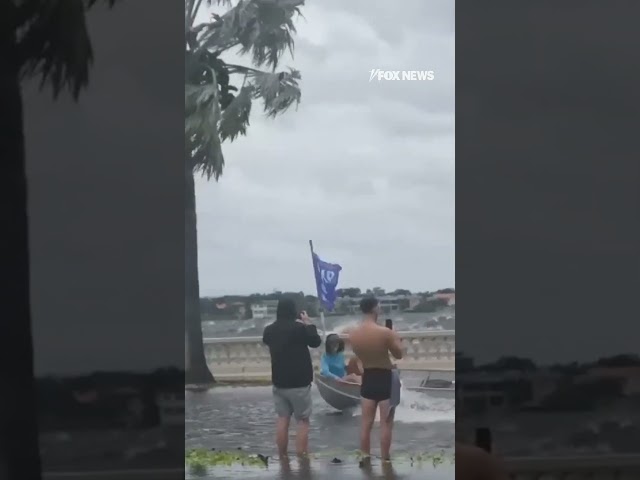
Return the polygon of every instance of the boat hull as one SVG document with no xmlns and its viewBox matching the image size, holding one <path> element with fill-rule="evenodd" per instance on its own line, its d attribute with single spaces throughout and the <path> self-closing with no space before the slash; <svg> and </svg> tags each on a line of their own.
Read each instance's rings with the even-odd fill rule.
<svg viewBox="0 0 640 480">
<path fill-rule="evenodd" d="M 323 400 L 332 407 L 341 411 L 355 408 L 360 405 L 360 385 L 356 384 L 342 382 L 320 375 L 316 375 L 315 383 L 319 393 Z"/>
</svg>

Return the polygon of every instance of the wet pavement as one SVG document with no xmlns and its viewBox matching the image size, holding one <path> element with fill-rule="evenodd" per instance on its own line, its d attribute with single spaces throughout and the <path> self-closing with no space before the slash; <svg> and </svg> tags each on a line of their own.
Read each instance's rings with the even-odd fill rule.
<svg viewBox="0 0 640 480">
<path fill-rule="evenodd" d="M 213 479 L 248 479 L 283 480 L 349 480 L 354 479 L 371 480 L 375 479 L 394 480 L 416 480 L 420 479 L 441 480 L 453 480 L 455 476 L 455 466 L 450 460 L 435 466 L 427 462 L 420 464 L 412 464 L 406 460 L 398 461 L 391 464 L 384 464 L 378 460 L 373 460 L 370 465 L 360 466 L 357 460 L 346 460 L 341 463 L 336 464 L 323 459 L 319 460 L 303 461 L 293 458 L 290 462 L 275 460 L 271 462 L 268 467 L 218 467 L 211 469 L 207 472 L 188 472 L 185 478 L 206 480 Z"/>
<path fill-rule="evenodd" d="M 403 391 L 403 399 L 397 411 L 392 455 L 394 459 L 393 468 L 374 458 L 370 468 L 361 468 L 355 453 L 358 447 L 359 411 L 340 413 L 326 405 L 313 386 L 313 413 L 311 419 L 310 444 L 313 458 L 306 462 L 294 458 L 284 463 L 275 458 L 275 420 L 271 386 L 245 386 L 241 387 L 218 387 L 203 393 L 187 392 L 185 397 L 186 449 L 199 448 L 222 451 L 239 451 L 270 456 L 268 467 L 218 466 L 207 471 L 188 470 L 187 478 L 218 479 L 341 479 L 453 479 L 455 471 L 453 460 L 455 433 L 454 401 L 450 399 L 431 398 L 422 393 Z M 375 426 L 372 436 L 373 456 L 379 454 L 379 432 Z M 430 453 L 447 459 L 434 467 Z M 291 446 L 295 441 L 295 429 L 291 428 Z M 417 461 L 418 456 L 424 456 L 425 460 Z"/>
<path fill-rule="evenodd" d="M 240 448 L 246 452 L 274 455 L 275 418 L 271 386 L 249 386 L 245 387 L 217 387 L 203 393 L 185 392 L 185 449 L 201 448 L 233 451 Z M 394 450 L 402 453 L 453 451 L 455 438 L 455 408 L 453 399 L 432 398 L 422 393 L 403 391 L 401 403 L 396 412 L 396 424 L 394 432 Z M 348 452 L 358 449 L 359 411 L 341 413 L 334 410 L 322 400 L 314 385 L 313 390 L 313 413 L 311 418 L 310 445 L 312 452 L 325 452 L 329 451 Z M 375 452 L 378 441 L 377 425 L 373 431 L 372 444 Z M 295 434 L 292 428 L 292 440 Z"/>
</svg>

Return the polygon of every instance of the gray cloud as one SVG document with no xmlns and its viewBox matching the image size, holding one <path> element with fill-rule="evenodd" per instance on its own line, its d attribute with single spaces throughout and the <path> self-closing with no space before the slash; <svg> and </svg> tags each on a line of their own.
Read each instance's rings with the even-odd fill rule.
<svg viewBox="0 0 640 480">
<path fill-rule="evenodd" d="M 219 184 L 198 181 L 201 285 L 203 294 L 262 291 L 275 288 L 314 291 L 306 240 L 313 238 L 324 258 L 344 264 L 343 285 L 401 287 L 426 290 L 454 283 L 454 131 L 453 32 L 435 27 L 453 22 L 453 10 L 420 26 L 415 18 L 425 8 L 420 1 L 404 2 L 405 20 L 380 1 L 362 4 L 362 9 L 322 0 L 305 6 L 306 20 L 301 20 L 295 59 L 284 62 L 303 71 L 303 102 L 298 111 L 266 121 L 256 107 L 248 137 L 226 146 L 227 169 Z M 96 369 L 145 369 L 184 362 L 183 327 L 183 264 L 181 230 L 172 238 L 168 225 L 183 225 L 183 190 L 175 182 L 183 152 L 183 95 L 182 46 L 181 3 L 141 1 L 124 3 L 114 10 L 91 12 L 89 25 L 96 56 L 90 88 L 76 104 L 64 97 L 53 103 L 48 92 L 38 93 L 32 84 L 25 85 L 25 114 L 30 202 L 33 332 L 38 374 L 88 371 Z M 420 83 L 368 83 L 370 68 L 436 70 L 436 81 Z M 440 3 L 426 2 L 437 13 Z M 397 34 L 384 23 L 397 24 Z"/>
<path fill-rule="evenodd" d="M 248 136 L 225 146 L 227 166 L 219 184 L 197 181 L 201 290 L 206 295 L 279 289 L 314 291 L 307 241 L 312 238 L 320 255 L 343 265 L 342 286 L 409 288 L 417 291 L 455 285 L 454 243 L 455 239 L 454 212 L 454 10 L 452 2 L 412 0 L 404 2 L 401 9 L 381 1 L 340 2 L 340 1 L 309 2 L 303 11 L 305 19 L 299 19 L 295 56 L 282 63 L 302 71 L 303 100 L 299 108 L 275 120 L 265 119 L 256 107 Z M 369 82 L 369 71 L 374 68 L 389 70 L 435 70 L 435 80 L 427 82 Z M 231 55 L 234 62 L 244 61 Z"/>
</svg>

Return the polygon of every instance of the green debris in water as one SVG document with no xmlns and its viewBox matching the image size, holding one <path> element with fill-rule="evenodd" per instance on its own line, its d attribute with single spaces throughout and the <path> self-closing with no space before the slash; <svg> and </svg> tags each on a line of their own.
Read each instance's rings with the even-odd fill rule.
<svg viewBox="0 0 640 480">
<path fill-rule="evenodd" d="M 250 454 L 240 450 L 234 451 L 221 451 L 199 448 L 185 452 L 185 461 L 192 474 L 205 474 L 207 469 L 211 467 L 237 466 L 264 467 L 268 466 L 269 457 L 259 454 Z M 446 463 L 455 464 L 455 456 L 453 452 L 434 452 L 417 453 L 399 452 L 392 455 L 392 461 L 403 462 L 408 462 L 413 466 L 425 466 L 430 464 L 435 468 Z M 338 459 L 342 462 L 349 459 L 362 460 L 364 456 L 361 451 L 328 450 L 323 452 L 318 452 L 308 455 L 309 459 L 318 461 Z"/>
<path fill-rule="evenodd" d="M 448 455 L 444 452 L 439 452 L 437 453 L 432 453 L 418 454 L 410 455 L 409 458 L 412 464 L 417 463 L 419 464 L 430 463 L 432 464 L 434 468 L 440 465 L 445 463 L 448 459 L 452 465 L 455 461 L 453 455 Z"/>
<path fill-rule="evenodd" d="M 193 473 L 204 473 L 208 467 L 225 466 L 247 466 L 266 467 L 268 463 L 268 457 L 257 454 L 250 454 L 240 451 L 227 452 L 203 449 L 195 449 L 185 452 L 185 461 L 187 465 Z"/>
</svg>

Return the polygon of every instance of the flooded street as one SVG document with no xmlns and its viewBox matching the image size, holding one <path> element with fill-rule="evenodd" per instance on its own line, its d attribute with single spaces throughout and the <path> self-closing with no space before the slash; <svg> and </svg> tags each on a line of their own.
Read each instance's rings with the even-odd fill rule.
<svg viewBox="0 0 640 480">
<path fill-rule="evenodd" d="M 185 448 L 214 448 L 218 450 L 234 450 L 239 448 L 256 453 L 272 455 L 275 449 L 274 440 L 275 417 L 270 386 L 254 386 L 250 387 L 219 387 L 205 393 L 186 393 L 185 431 Z M 419 452 L 454 449 L 454 401 L 446 399 L 432 399 L 421 393 L 404 391 L 402 402 L 396 413 L 396 424 L 394 440 L 395 450 L 399 452 Z M 358 447 L 359 410 L 348 414 L 337 412 L 325 404 L 313 386 L 313 414 L 311 418 L 310 442 L 313 451 L 355 451 Z M 373 431 L 377 439 L 377 429 Z M 377 440 L 371 440 L 375 446 Z"/>
<path fill-rule="evenodd" d="M 453 480 L 455 476 L 455 464 L 445 463 L 436 467 L 428 464 L 417 466 L 405 461 L 396 462 L 392 465 L 383 465 L 374 461 L 369 468 L 360 468 L 356 461 L 337 464 L 321 460 L 315 460 L 308 462 L 296 460 L 288 462 L 273 461 L 267 468 L 245 468 L 221 467 L 202 475 L 197 475 L 187 472 L 186 478 L 192 480 L 198 479 L 205 480 L 257 479 L 276 480 L 353 480 L 357 479 L 368 480 L 421 480 L 425 479 L 438 480 Z"/>
<path fill-rule="evenodd" d="M 397 411 L 394 441 L 395 462 L 393 470 L 383 471 L 374 459 L 371 472 L 359 468 L 354 452 L 358 449 L 359 412 L 341 413 L 334 410 L 323 402 L 314 387 L 310 437 L 311 450 L 314 457 L 308 465 L 301 465 L 295 460 L 283 465 L 275 458 L 276 454 L 274 436 L 275 418 L 270 385 L 245 387 L 219 387 L 205 393 L 186 393 L 186 428 L 185 449 L 201 448 L 231 451 L 240 449 L 245 452 L 256 453 L 271 457 L 268 469 L 233 467 L 216 468 L 214 478 L 336 478 L 400 478 L 453 478 L 454 468 L 448 461 L 434 468 L 430 461 L 411 466 L 411 456 L 433 453 L 453 454 L 454 445 L 454 400 L 430 398 L 420 393 L 404 391 L 402 402 Z M 372 441 L 373 455 L 379 454 L 378 429 L 374 428 Z M 331 463 L 337 458 L 340 463 Z M 292 428 L 292 442 L 295 434 Z"/>
</svg>

